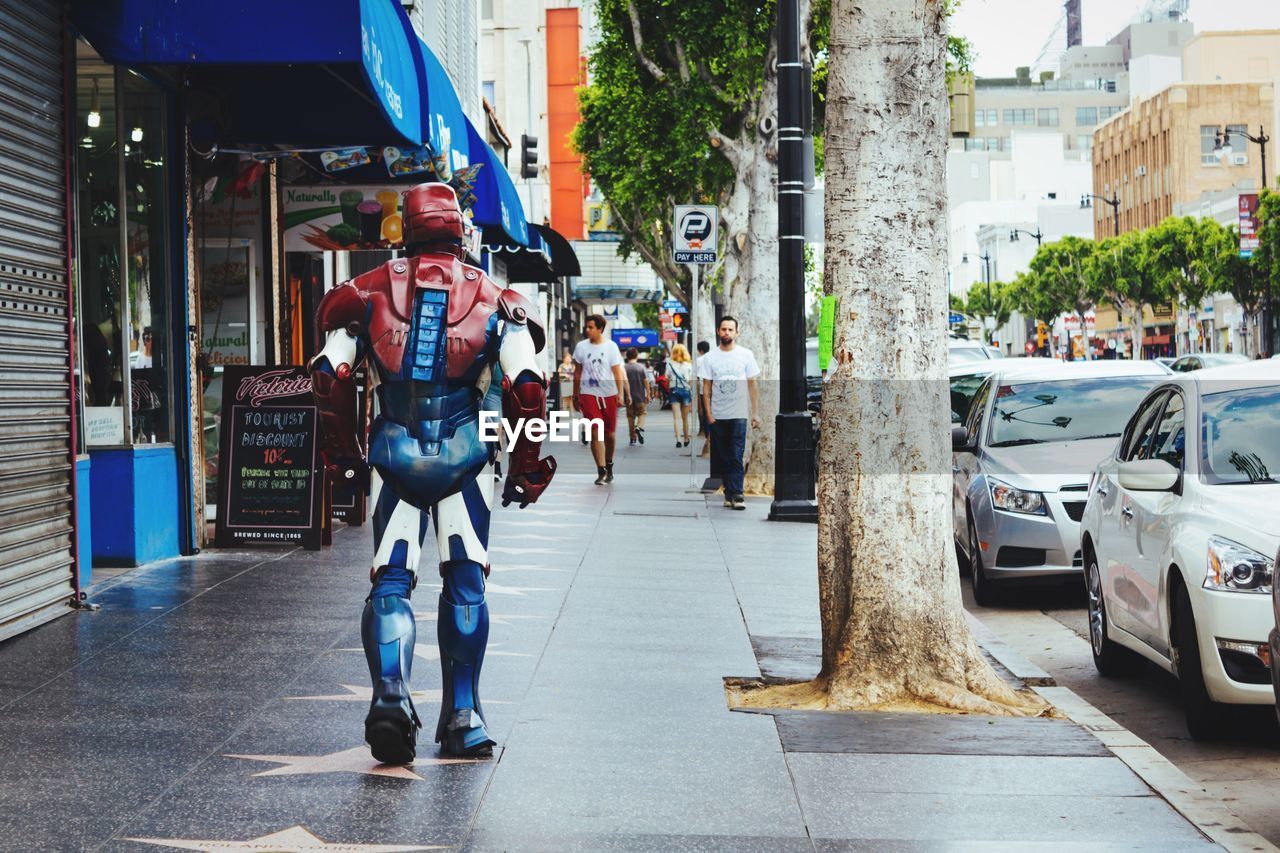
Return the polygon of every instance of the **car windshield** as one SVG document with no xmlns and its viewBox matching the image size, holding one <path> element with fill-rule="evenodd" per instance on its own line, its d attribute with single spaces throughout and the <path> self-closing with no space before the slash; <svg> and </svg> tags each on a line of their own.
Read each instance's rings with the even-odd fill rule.
<svg viewBox="0 0 1280 853">
<path fill-rule="evenodd" d="M 1118 436 L 1141 399 L 1155 383 L 1157 377 L 1137 376 L 1111 376 L 1053 381 L 1021 382 L 1010 380 L 999 385 L 991 421 L 988 446 L 997 447 L 1048 442 L 1060 442 Z"/>
<path fill-rule="evenodd" d="M 1205 474 L 1209 482 L 1218 484 L 1275 483 L 1280 476 L 1280 386 L 1224 391 L 1205 395 L 1203 399 L 1203 454 Z"/>
</svg>

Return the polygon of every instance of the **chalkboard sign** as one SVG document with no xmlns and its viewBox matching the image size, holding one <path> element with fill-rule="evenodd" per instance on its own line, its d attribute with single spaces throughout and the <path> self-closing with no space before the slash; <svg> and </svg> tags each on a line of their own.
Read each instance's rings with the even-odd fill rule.
<svg viewBox="0 0 1280 853">
<path fill-rule="evenodd" d="M 302 545 L 309 549 L 319 549 L 321 541 L 323 476 L 318 445 L 318 413 L 309 376 L 302 367 L 227 366 L 224 373 L 218 474 L 219 490 L 215 543 L 218 547 L 237 547 L 255 544 Z"/>
</svg>

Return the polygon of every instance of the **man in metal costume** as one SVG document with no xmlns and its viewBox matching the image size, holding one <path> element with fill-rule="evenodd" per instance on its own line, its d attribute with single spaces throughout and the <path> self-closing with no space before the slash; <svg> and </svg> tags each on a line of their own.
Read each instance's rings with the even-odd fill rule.
<svg viewBox="0 0 1280 853">
<path fill-rule="evenodd" d="M 439 598 L 438 639 L 443 677 L 442 703 L 435 738 L 443 753 L 456 756 L 489 756 L 495 743 L 487 730 L 477 687 L 490 623 L 485 597 L 489 527 L 497 447 L 480 439 L 480 410 L 499 411 L 508 422 L 545 417 L 547 380 L 537 360 L 546 336 L 527 297 L 499 287 L 481 270 L 463 263 L 463 217 L 454 191 L 443 183 L 417 185 L 405 193 L 403 218 L 406 258 L 392 260 L 331 290 L 318 305 L 317 325 L 324 347 L 310 365 L 322 426 L 322 448 L 330 474 L 367 485 L 371 465 L 382 482 L 373 500 L 374 556 L 371 572 L 372 589 L 362 616 L 362 639 L 373 684 L 373 698 L 364 728 L 374 759 L 389 764 L 409 763 L 415 756 L 417 730 L 421 725 L 411 697 L 410 678 L 416 630 L 410 599 L 429 522 L 433 522 L 443 588 Z M 556 464 L 522 431 L 507 460 L 502 502 L 535 503 L 551 481 Z M 370 426 L 367 461 L 359 448 L 354 370 L 367 359 L 379 403 L 379 415 Z"/>
</svg>

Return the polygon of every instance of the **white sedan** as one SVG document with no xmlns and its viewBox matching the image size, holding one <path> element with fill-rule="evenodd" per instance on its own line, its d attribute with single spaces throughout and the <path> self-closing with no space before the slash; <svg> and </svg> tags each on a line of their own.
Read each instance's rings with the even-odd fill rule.
<svg viewBox="0 0 1280 853">
<path fill-rule="evenodd" d="M 1182 374 L 1154 388 L 1132 416 L 1114 453 L 1095 470 L 1081 527 L 1092 648 L 1096 667 L 1103 676 L 1135 672 L 1146 658 L 1179 678 L 1188 730 L 1194 739 L 1210 736 L 1220 724 L 1214 703 L 1269 704 L 1275 701 L 1271 684 L 1269 634 L 1275 624 L 1270 601 L 1275 556 L 1280 539 L 1280 364 L 1269 360 Z"/>
</svg>

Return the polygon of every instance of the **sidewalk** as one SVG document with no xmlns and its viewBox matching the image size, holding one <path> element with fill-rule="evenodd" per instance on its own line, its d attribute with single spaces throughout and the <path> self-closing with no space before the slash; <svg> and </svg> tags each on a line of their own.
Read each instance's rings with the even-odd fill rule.
<svg viewBox="0 0 1280 853">
<path fill-rule="evenodd" d="M 486 711 L 501 748 L 490 762 L 440 762 L 425 731 L 419 761 L 410 768 L 374 766 L 361 740 L 369 686 L 358 628 L 370 551 L 368 528 L 341 530 L 325 552 L 215 552 L 132 571 L 91 592 L 102 611 L 68 616 L 0 646 L 0 850 L 419 850 L 442 846 L 473 850 L 582 850 L 887 851 L 935 849 L 1213 849 L 1213 845 L 1081 726 L 1062 720 L 784 712 L 777 715 L 729 712 L 722 687 L 726 676 L 806 677 L 816 671 L 818 633 L 814 526 L 766 522 L 767 499 L 749 499 L 746 513 L 722 509 L 719 498 L 687 493 L 689 459 L 672 448 L 664 412 L 651 412 L 647 448 L 620 448 L 615 484 L 598 488 L 584 447 L 555 445 L 561 468 L 554 485 L 536 507 L 495 513 L 489 594 L 493 621 L 482 685 Z M 420 622 L 414 682 L 423 719 L 433 721 L 440 682 L 434 638 L 436 578 L 425 572 L 413 598 Z"/>
</svg>

